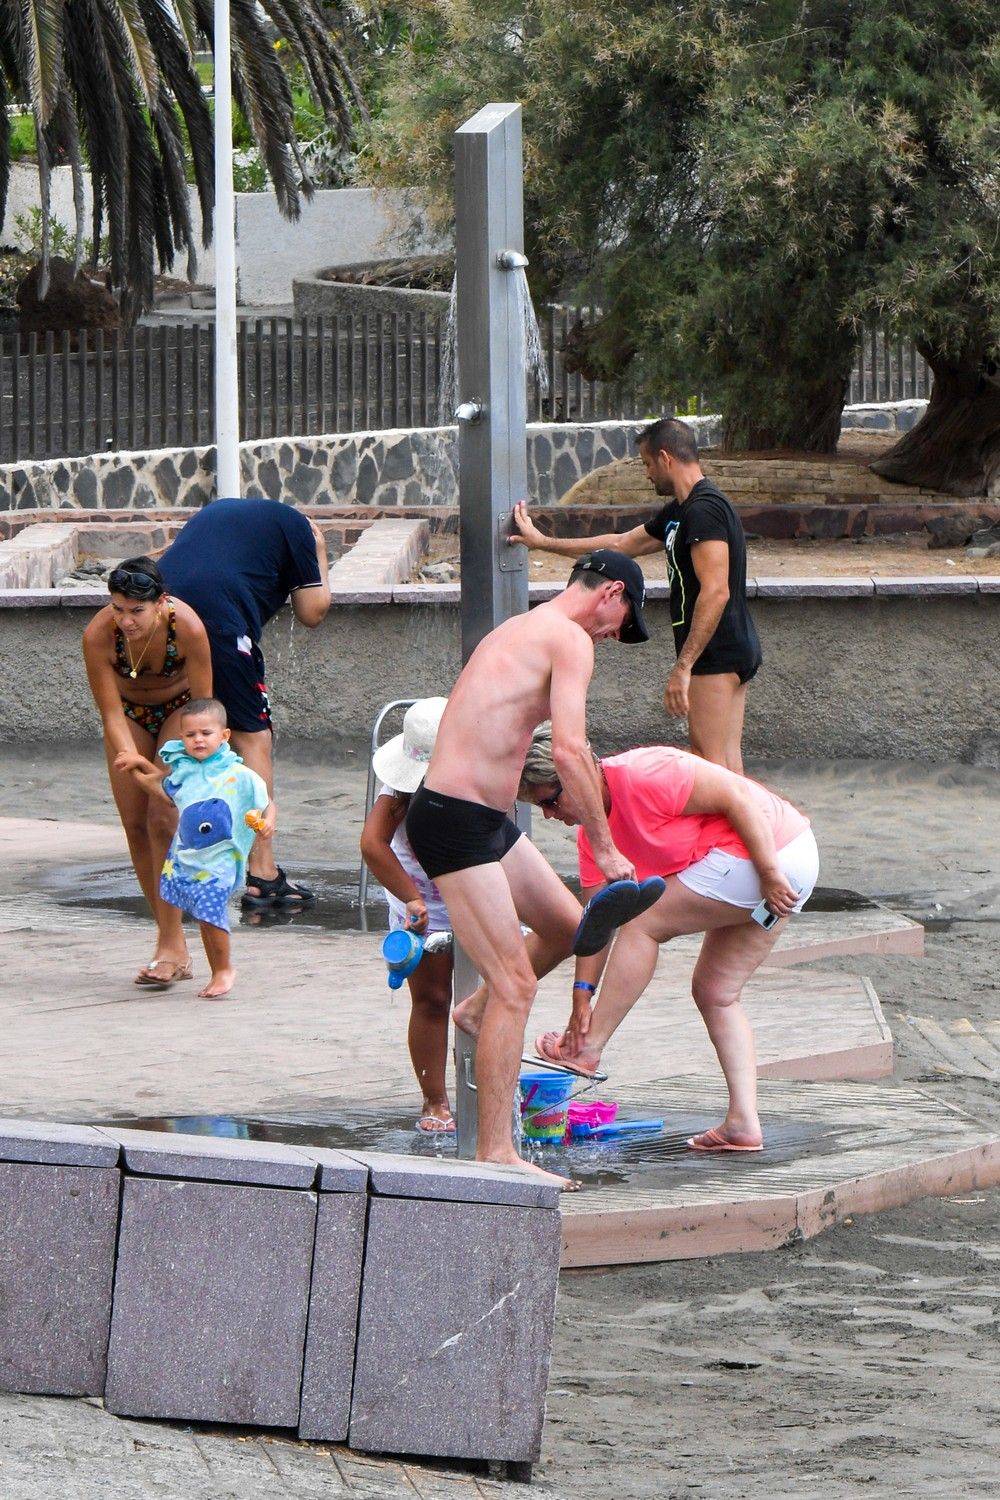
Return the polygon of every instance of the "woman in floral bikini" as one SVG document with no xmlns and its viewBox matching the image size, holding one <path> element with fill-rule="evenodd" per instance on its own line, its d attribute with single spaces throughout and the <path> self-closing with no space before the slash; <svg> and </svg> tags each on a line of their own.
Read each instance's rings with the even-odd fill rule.
<svg viewBox="0 0 1000 1500">
<path fill-rule="evenodd" d="M 114 761 L 119 752 L 136 750 L 151 760 L 162 742 L 179 735 L 179 709 L 192 698 L 211 697 L 212 675 L 208 639 L 200 618 L 188 605 L 167 595 L 156 563 L 144 555 L 123 561 L 109 576 L 110 603 L 100 610 L 83 633 L 83 653 L 90 687 L 102 721 L 110 784 L 128 843 L 133 867 L 157 923 L 156 951 L 152 961 L 139 970 L 134 983 L 162 987 L 193 975 L 179 909 L 160 900 L 159 892 L 160 871 L 176 825 L 176 811 L 164 799 L 150 796 L 127 771 L 116 771 Z"/>
</svg>

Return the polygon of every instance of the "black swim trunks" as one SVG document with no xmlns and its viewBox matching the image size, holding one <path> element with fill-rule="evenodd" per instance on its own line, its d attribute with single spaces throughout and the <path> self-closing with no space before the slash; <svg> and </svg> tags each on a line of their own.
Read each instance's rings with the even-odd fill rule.
<svg viewBox="0 0 1000 1500">
<path fill-rule="evenodd" d="M 212 664 L 214 694 L 225 706 L 229 728 L 246 732 L 273 731 L 265 672 L 264 659 L 260 647 L 247 636 L 218 635 L 209 636 Z"/>
<path fill-rule="evenodd" d="M 445 795 L 421 786 L 411 800 L 406 819 L 406 833 L 418 861 L 430 879 L 488 863 L 499 862 L 515 844 L 522 832 L 506 813 L 485 805 Z"/>
</svg>

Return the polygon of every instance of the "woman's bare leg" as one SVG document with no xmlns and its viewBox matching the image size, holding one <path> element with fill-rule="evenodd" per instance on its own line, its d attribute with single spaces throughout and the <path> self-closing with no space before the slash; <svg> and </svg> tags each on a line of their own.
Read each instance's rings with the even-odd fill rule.
<svg viewBox="0 0 1000 1500">
<path fill-rule="evenodd" d="M 707 933 L 692 978 L 692 995 L 704 1021 L 726 1081 L 729 1098 L 728 1112 L 718 1131 L 726 1139 L 738 1145 L 757 1145 L 763 1140 L 757 1106 L 757 1068 L 753 1031 L 742 1002 L 743 986 L 771 951 L 785 922 L 765 930 L 748 918 L 741 925 Z"/>
<path fill-rule="evenodd" d="M 162 901 L 159 895 L 160 872 L 177 822 L 176 810 L 158 798 L 151 798 L 129 773 L 116 770 L 114 766 L 114 752 L 105 745 L 109 782 L 125 834 L 134 871 L 157 924 L 155 957 L 175 966 L 185 966 L 189 959 L 180 910 Z M 137 750 L 148 759 L 153 759 L 157 750 L 152 735 L 130 720 L 130 731 Z M 164 964 L 163 973 L 145 970 L 151 979 L 161 978 L 167 972 Z"/>
<path fill-rule="evenodd" d="M 408 1031 L 408 1047 L 415 1075 L 422 1092 L 422 1114 L 448 1122 L 452 1117 L 446 1085 L 446 1073 L 452 986 L 452 959 L 450 953 L 426 953 L 408 980 L 411 999 L 411 1010 Z"/>
</svg>

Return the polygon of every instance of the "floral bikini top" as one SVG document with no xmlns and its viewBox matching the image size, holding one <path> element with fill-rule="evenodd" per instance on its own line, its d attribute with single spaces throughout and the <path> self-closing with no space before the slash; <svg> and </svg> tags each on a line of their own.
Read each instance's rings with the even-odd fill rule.
<svg viewBox="0 0 1000 1500">
<path fill-rule="evenodd" d="M 167 599 L 168 621 L 163 667 L 156 673 L 150 665 L 142 665 L 135 672 L 129 658 L 125 639 L 118 625 L 114 625 L 115 655 L 115 669 L 122 677 L 131 678 L 151 674 L 168 678 L 178 673 L 185 664 L 185 659 L 179 655 L 176 637 L 175 611 L 172 600 Z"/>
</svg>

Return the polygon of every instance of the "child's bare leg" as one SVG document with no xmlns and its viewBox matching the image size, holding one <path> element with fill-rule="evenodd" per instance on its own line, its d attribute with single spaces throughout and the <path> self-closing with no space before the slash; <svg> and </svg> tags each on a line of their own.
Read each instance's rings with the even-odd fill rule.
<svg viewBox="0 0 1000 1500">
<path fill-rule="evenodd" d="M 450 953 L 426 954 L 408 981 L 411 997 L 411 1012 L 408 1033 L 409 1051 L 415 1074 L 423 1095 L 422 1117 L 436 1119 L 447 1125 L 452 1118 L 445 1079 L 452 984 L 452 962 Z"/>
<path fill-rule="evenodd" d="M 199 926 L 207 958 L 212 972 L 210 980 L 199 992 L 199 997 L 212 999 L 220 997 L 230 992 L 235 981 L 236 971 L 231 965 L 231 954 L 230 935 L 227 931 L 202 921 Z"/>
</svg>

